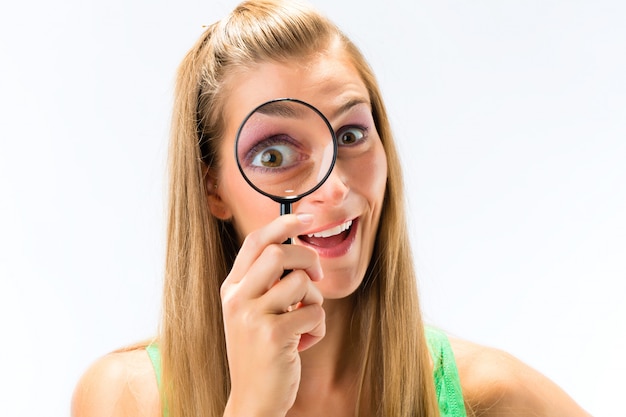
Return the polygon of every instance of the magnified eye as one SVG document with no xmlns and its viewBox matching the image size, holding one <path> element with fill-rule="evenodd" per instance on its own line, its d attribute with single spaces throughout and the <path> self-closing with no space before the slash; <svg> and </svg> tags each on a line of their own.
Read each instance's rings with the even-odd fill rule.
<svg viewBox="0 0 626 417">
<path fill-rule="evenodd" d="M 353 145 L 360 141 L 364 139 L 366 135 L 365 136 L 366 129 L 359 127 L 352 126 L 350 127 L 342 128 L 337 134 L 337 138 L 339 145 L 350 146 L 348 145 Z"/>
<path fill-rule="evenodd" d="M 291 144 L 276 138 L 272 138 L 258 143 L 248 154 L 249 166 L 268 169 L 275 169 L 286 168 L 297 163 L 301 157 L 300 152 L 296 149 Z"/>
<path fill-rule="evenodd" d="M 267 148 L 256 154 L 256 155 L 252 161 L 252 165 L 258 166 L 262 166 L 268 168 L 274 168 L 281 167 L 286 156 L 289 159 L 291 151 L 288 147 L 284 146 L 274 147 Z"/>
</svg>

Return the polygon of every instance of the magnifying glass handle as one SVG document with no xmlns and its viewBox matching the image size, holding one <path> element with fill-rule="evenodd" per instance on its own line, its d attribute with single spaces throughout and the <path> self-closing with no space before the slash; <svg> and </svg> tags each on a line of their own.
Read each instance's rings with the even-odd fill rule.
<svg viewBox="0 0 626 417">
<path fill-rule="evenodd" d="M 280 205 L 280 213 L 281 217 L 282 215 L 291 214 L 292 212 L 292 207 L 291 202 L 281 202 Z M 292 244 L 292 238 L 290 237 L 288 238 L 282 243 L 284 244 Z"/>
<path fill-rule="evenodd" d="M 291 214 L 292 211 L 292 207 L 290 202 L 281 202 L 280 205 L 280 215 Z M 292 244 L 293 242 L 292 238 L 290 237 L 283 242 L 283 244 Z M 283 278 L 293 270 L 284 270 L 281 279 Z"/>
<path fill-rule="evenodd" d="M 292 207 L 291 202 L 280 202 L 280 215 L 291 214 L 292 212 Z"/>
</svg>

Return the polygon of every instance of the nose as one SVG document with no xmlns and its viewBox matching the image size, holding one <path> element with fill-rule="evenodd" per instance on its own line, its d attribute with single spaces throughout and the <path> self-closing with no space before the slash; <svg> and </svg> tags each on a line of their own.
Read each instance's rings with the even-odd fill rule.
<svg viewBox="0 0 626 417">
<path fill-rule="evenodd" d="M 310 202 L 317 204 L 327 204 L 333 206 L 341 205 L 348 195 L 349 189 L 344 176 L 339 167 L 336 164 L 333 170 L 322 186 L 310 195 Z"/>
</svg>

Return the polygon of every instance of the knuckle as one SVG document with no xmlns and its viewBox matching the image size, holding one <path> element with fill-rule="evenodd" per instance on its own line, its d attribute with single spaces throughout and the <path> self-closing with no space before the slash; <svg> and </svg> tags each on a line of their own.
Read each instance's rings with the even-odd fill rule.
<svg viewBox="0 0 626 417">
<path fill-rule="evenodd" d="M 254 310 L 250 309 L 242 309 L 240 312 L 241 317 L 240 318 L 241 323 L 248 331 L 252 331 L 259 327 L 259 323 L 260 317 Z"/>
<path fill-rule="evenodd" d="M 225 315 L 230 315 L 234 312 L 239 310 L 238 300 L 232 292 L 228 292 L 222 296 L 222 310 Z"/>
<path fill-rule="evenodd" d="M 266 247 L 263 251 L 263 255 L 271 259 L 277 260 L 283 257 L 283 249 L 279 246 L 281 245 L 277 245 L 273 244 L 275 245 L 270 245 Z"/>
<path fill-rule="evenodd" d="M 313 304 L 315 305 L 311 305 L 313 311 L 314 317 L 320 321 L 320 322 L 324 322 L 326 314 L 324 308 L 320 305 L 322 304 Z"/>
<path fill-rule="evenodd" d="M 223 314 L 231 315 L 235 312 L 241 309 L 242 302 L 240 292 L 236 290 L 239 288 L 236 285 L 223 283 L 220 289 L 220 295 L 222 307 Z"/>
<path fill-rule="evenodd" d="M 284 337 L 284 331 L 281 326 L 277 323 L 273 321 L 266 321 L 263 325 L 256 327 L 261 334 L 261 339 L 266 343 L 271 344 L 275 344 L 281 341 Z"/>
<path fill-rule="evenodd" d="M 226 284 L 228 279 L 222 283 L 220 287 L 220 297 L 223 301 L 227 296 L 229 291 L 230 285 Z"/>
<path fill-rule="evenodd" d="M 312 248 L 308 247 L 303 247 L 303 249 L 305 249 L 307 253 L 307 254 L 313 262 L 318 263 L 320 262 L 320 255 L 317 251 Z"/>
<path fill-rule="evenodd" d="M 290 275 L 290 280 L 294 283 L 292 284 L 298 287 L 305 287 L 310 280 L 307 273 L 305 271 L 301 270 L 297 269 L 299 270 L 294 270 Z"/>
<path fill-rule="evenodd" d="M 260 230 L 255 230 L 250 233 L 245 237 L 243 242 L 242 245 L 242 250 L 243 248 L 254 247 L 258 247 L 262 244 L 263 240 L 263 236 Z"/>
</svg>

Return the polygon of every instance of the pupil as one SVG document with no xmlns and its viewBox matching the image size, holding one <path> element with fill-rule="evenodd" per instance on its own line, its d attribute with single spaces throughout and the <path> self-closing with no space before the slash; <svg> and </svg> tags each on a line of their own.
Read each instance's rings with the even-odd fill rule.
<svg viewBox="0 0 626 417">
<path fill-rule="evenodd" d="M 275 149 L 271 149 L 266 151 L 262 154 L 261 161 L 264 166 L 269 167 L 277 167 L 281 165 L 282 161 L 282 154 Z"/>
</svg>

